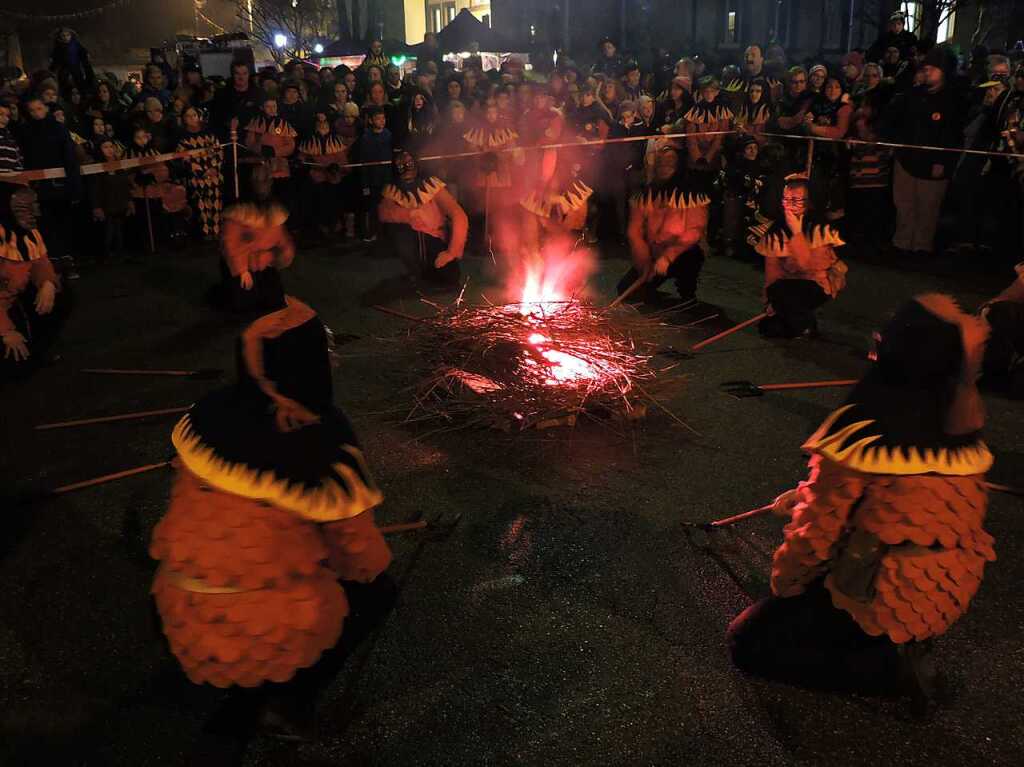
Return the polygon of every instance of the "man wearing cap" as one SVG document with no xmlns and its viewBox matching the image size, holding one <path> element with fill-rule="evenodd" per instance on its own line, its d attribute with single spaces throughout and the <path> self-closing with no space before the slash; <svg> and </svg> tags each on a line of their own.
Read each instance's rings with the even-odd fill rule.
<svg viewBox="0 0 1024 767">
<path fill-rule="evenodd" d="M 298 82 L 291 80 L 283 84 L 281 99 L 279 103 L 279 113 L 280 117 L 290 123 L 300 136 L 307 136 L 312 133 L 314 125 L 314 114 L 308 107 L 307 103 L 303 101 L 301 88 Z"/>
<path fill-rule="evenodd" d="M 965 155 L 959 162 L 953 183 L 958 205 L 958 242 L 949 249 L 964 257 L 972 253 L 981 239 L 989 215 L 994 216 L 997 223 L 1002 215 L 1016 216 L 1016 209 L 1004 210 L 1001 201 L 1006 192 L 1006 182 L 1013 184 L 1003 163 L 983 155 Z M 964 132 L 966 148 L 983 151 L 997 151 L 1001 140 L 1000 132 L 1001 116 L 1010 94 L 1009 81 L 1009 59 L 1004 56 L 990 56 L 987 68 L 988 78 L 976 86 L 978 103 L 970 110 Z"/>
<path fill-rule="evenodd" d="M 888 141 L 914 146 L 954 148 L 962 145 L 963 138 L 961 109 L 958 100 L 946 80 L 953 73 L 954 59 L 948 48 L 938 45 L 928 53 L 922 65 L 924 84 L 895 99 L 883 117 L 883 138 Z M 897 253 L 914 253 L 920 256 L 931 255 L 941 206 L 950 178 L 959 158 L 958 153 L 908 148 L 900 148 L 895 154 L 893 198 L 897 211 L 896 230 L 892 244 Z"/>
<path fill-rule="evenodd" d="M 591 69 L 591 74 L 602 74 L 607 77 L 616 78 L 622 73 L 623 65 L 623 61 L 621 56 L 617 51 L 617 47 L 614 41 L 609 37 L 604 37 L 599 42 L 598 46 L 601 54 Z"/>
<path fill-rule="evenodd" d="M 631 61 L 625 65 L 622 83 L 627 99 L 633 101 L 638 101 L 641 96 L 647 95 L 642 86 L 641 68 L 635 61 Z"/>
<path fill-rule="evenodd" d="M 867 59 L 873 62 L 881 62 L 888 47 L 896 47 L 900 52 L 901 58 L 908 59 L 912 48 L 918 46 L 919 42 L 915 34 L 906 30 L 906 15 L 901 11 L 895 11 L 891 15 L 885 32 L 881 34 L 874 44 L 869 48 Z"/>
</svg>

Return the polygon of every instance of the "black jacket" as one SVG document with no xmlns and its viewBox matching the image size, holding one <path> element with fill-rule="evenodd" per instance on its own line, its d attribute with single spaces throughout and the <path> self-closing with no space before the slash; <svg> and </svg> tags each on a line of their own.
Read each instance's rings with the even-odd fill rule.
<svg viewBox="0 0 1024 767">
<path fill-rule="evenodd" d="M 933 93 L 923 86 L 918 86 L 908 93 L 897 96 L 884 115 L 883 126 L 883 136 L 886 140 L 906 144 L 952 148 L 961 147 L 963 142 L 963 127 L 964 111 L 951 88 L 946 86 Z M 943 171 L 939 178 L 948 179 L 957 165 L 959 155 L 951 152 L 939 152 L 911 149 L 897 149 L 895 158 L 910 175 L 923 179 L 933 179 L 932 165 L 942 165 Z"/>
<path fill-rule="evenodd" d="M 217 92 L 212 104 L 210 127 L 224 140 L 229 140 L 231 118 L 237 117 L 239 121 L 239 130 L 244 131 L 246 125 L 261 109 L 264 96 L 263 92 L 252 83 L 246 92 L 237 92 L 230 81 L 226 87 Z"/>
<path fill-rule="evenodd" d="M 79 163 L 75 153 L 74 144 L 67 129 L 52 116 L 48 116 L 41 120 L 29 119 L 23 126 L 20 139 L 25 168 L 29 170 L 53 168 L 64 168 L 67 178 L 47 180 L 40 183 L 35 187 L 41 199 L 53 199 L 78 200 L 81 196 L 81 181 Z"/>
</svg>

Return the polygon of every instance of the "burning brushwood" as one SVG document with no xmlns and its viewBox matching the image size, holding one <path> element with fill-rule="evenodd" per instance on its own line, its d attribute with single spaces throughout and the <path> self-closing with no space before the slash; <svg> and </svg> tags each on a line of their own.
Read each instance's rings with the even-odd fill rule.
<svg viewBox="0 0 1024 767">
<path fill-rule="evenodd" d="M 516 430 L 574 424 L 581 414 L 630 419 L 642 417 L 650 400 L 644 385 L 655 381 L 658 372 L 652 364 L 654 346 L 635 339 L 641 329 L 655 331 L 660 323 L 634 315 L 635 328 L 624 317 L 610 318 L 605 311 L 574 298 L 562 299 L 546 294 L 532 301 L 529 289 L 521 302 L 472 307 L 459 304 L 439 309 L 434 317 L 417 318 L 414 336 L 427 362 L 425 377 L 407 421 L 467 419 L 472 423 Z"/>
</svg>

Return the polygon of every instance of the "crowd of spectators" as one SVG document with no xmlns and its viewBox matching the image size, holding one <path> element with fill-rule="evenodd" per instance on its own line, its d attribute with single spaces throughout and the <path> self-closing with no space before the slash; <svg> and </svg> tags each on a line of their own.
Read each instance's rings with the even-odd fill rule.
<svg viewBox="0 0 1024 767">
<path fill-rule="evenodd" d="M 446 62 L 432 39 L 426 42 L 413 70 L 404 73 L 374 40 L 361 67 L 320 68 L 302 60 L 254 72 L 249 64 L 236 61 L 226 82 L 204 76 L 195 65 L 174 68 L 156 51 L 140 85 L 94 74 L 85 49 L 67 29 L 57 35 L 51 66 L 0 90 L 0 173 L 63 167 L 65 177 L 35 181 L 49 253 L 67 278 L 77 277 L 76 259 L 100 263 L 124 250 L 134 255 L 191 238 L 217 239 L 221 206 L 235 200 L 235 177 L 245 198 L 247 165 L 270 163 L 276 195 L 293 213 L 290 227 L 314 237 L 375 239 L 377 203 L 392 174 L 387 164 L 348 168 L 348 163 L 387 162 L 398 147 L 420 154 L 455 154 L 488 148 L 473 140 L 481 128 L 506 136 L 503 148 L 526 150 L 546 141 L 536 130 L 538 112 L 558 112 L 575 141 L 592 143 L 585 153 L 586 177 L 595 190 L 586 232 L 591 241 L 622 239 L 626 199 L 651 180 L 656 151 L 667 143 L 681 150 L 683 171 L 705 180 L 714 204 L 709 238 L 729 254 L 747 253 L 745 231 L 779 194 L 785 176 L 810 170 L 810 186 L 817 205 L 852 246 L 898 258 L 935 254 L 940 214 L 952 221 L 937 241 L 959 255 L 1019 259 L 1022 242 L 1022 167 L 1013 154 L 1021 150 L 1024 61 L 980 48 L 959 59 L 948 46 L 929 47 L 905 30 L 903 17 L 896 15 L 871 49 L 851 51 L 838 61 L 789 62 L 780 45 L 749 45 L 739 62 L 718 61 L 696 53 L 677 59 L 661 51 L 647 71 L 604 39 L 593 66 L 584 69 L 565 56 L 546 74 L 512 56 L 497 70 L 483 71 L 478 56 Z M 425 173 L 441 176 L 459 197 L 478 159 L 424 162 Z M 188 150 L 188 157 L 131 169 L 81 174 L 81 165 Z M 910 145 L 907 149 L 878 146 L 875 140 Z M 964 148 L 998 155 L 939 151 Z M 228 143 L 238 140 L 237 166 Z"/>
</svg>

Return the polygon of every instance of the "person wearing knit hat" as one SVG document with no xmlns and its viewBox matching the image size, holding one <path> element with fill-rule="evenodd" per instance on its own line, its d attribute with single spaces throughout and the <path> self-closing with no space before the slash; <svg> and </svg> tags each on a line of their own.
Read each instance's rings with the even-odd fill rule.
<svg viewBox="0 0 1024 767">
<path fill-rule="evenodd" d="M 591 69 L 591 74 L 601 74 L 611 78 L 618 78 L 622 73 L 623 63 L 623 59 L 617 50 L 617 45 L 614 40 L 606 36 L 599 41 L 597 46 L 600 52 L 600 56 Z"/>
<path fill-rule="evenodd" d="M 812 92 L 816 94 L 822 91 L 828 76 L 828 68 L 822 64 L 816 64 L 810 68 L 807 74 L 808 82 L 808 91 Z"/>
<path fill-rule="evenodd" d="M 851 51 L 844 55 L 841 61 L 842 72 L 844 80 L 844 85 L 847 92 L 852 92 L 855 87 L 859 82 L 862 75 L 864 64 L 865 63 L 863 54 L 858 51 Z"/>
<path fill-rule="evenodd" d="M 900 52 L 901 58 L 905 60 L 910 59 L 911 51 L 919 45 L 918 37 L 912 32 L 906 29 L 906 15 L 900 11 L 895 11 L 890 15 L 887 27 L 878 38 L 868 51 L 867 60 L 880 63 L 888 47 L 896 47 Z"/>
<path fill-rule="evenodd" d="M 985 474 L 994 461 L 981 436 L 986 414 L 976 385 L 988 333 L 985 321 L 962 312 L 948 295 L 920 295 L 903 305 L 881 331 L 874 362 L 843 405 L 829 416 L 802 447 L 810 454 L 808 479 L 774 500 L 772 512 L 789 519 L 771 566 L 771 596 L 747 608 L 728 626 L 727 642 L 734 664 L 749 673 L 803 686 L 866 693 L 908 693 L 916 712 L 925 713 L 936 692 L 937 675 L 931 653 L 931 640 L 943 634 L 965 614 L 982 581 L 986 564 L 995 560 L 992 537 L 983 529 L 988 502 Z"/>
<path fill-rule="evenodd" d="M 893 196 L 897 211 L 896 231 L 892 243 L 898 253 L 912 252 L 924 257 L 932 254 L 940 209 L 950 179 L 959 159 L 956 153 L 902 147 L 895 152 Z M 956 93 L 947 83 L 952 56 L 946 46 L 937 46 L 926 54 L 921 70 L 925 85 L 898 96 L 887 110 L 887 134 L 882 138 L 913 147 L 959 148 L 963 143 L 963 111 Z"/>
</svg>

